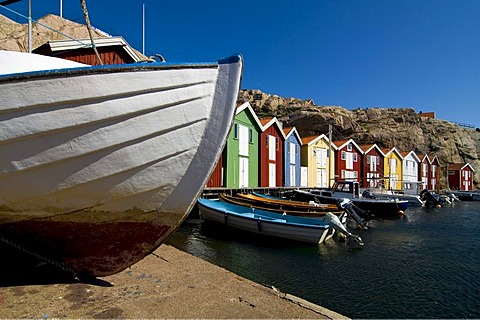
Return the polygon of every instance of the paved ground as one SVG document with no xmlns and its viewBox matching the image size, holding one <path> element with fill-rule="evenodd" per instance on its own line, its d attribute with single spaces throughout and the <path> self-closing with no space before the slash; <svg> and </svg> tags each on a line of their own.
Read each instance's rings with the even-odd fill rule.
<svg viewBox="0 0 480 320">
<path fill-rule="evenodd" d="M 255 283 L 168 245 L 162 245 L 159 249 L 138 263 L 119 274 L 97 279 L 89 283 L 78 283 L 69 276 L 47 265 L 28 269 L 22 265 L 13 270 L 4 266 L 0 270 L 0 318 L 150 318 L 318 318 L 322 319 L 345 318 L 341 315 L 287 294 L 282 293 Z"/>
</svg>

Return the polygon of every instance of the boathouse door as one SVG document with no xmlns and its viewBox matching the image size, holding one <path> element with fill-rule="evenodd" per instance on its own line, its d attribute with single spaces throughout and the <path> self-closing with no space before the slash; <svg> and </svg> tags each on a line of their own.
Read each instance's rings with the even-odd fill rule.
<svg viewBox="0 0 480 320">
<path fill-rule="evenodd" d="M 239 187 L 248 187 L 249 168 L 248 164 L 249 164 L 248 158 L 242 157 L 240 157 L 239 160 Z"/>
<path fill-rule="evenodd" d="M 239 187 L 248 187 L 249 179 L 249 139 L 249 129 L 247 126 L 239 125 Z"/>
<path fill-rule="evenodd" d="M 271 135 L 267 135 L 268 139 L 269 157 L 268 155 L 269 166 L 268 164 L 269 181 L 269 187 L 276 187 L 276 151 L 277 141 L 276 137 Z"/>
<path fill-rule="evenodd" d="M 317 168 L 317 185 L 322 188 L 326 188 L 327 186 L 327 180 L 326 169 L 322 168 Z"/>
<path fill-rule="evenodd" d="M 317 161 L 317 186 L 323 188 L 327 187 L 327 176 L 326 172 L 327 164 L 327 149 L 322 148 L 318 148 L 316 149 Z"/>
<path fill-rule="evenodd" d="M 289 164 L 290 170 L 289 168 L 290 181 L 289 186 L 296 186 L 296 160 L 296 145 L 292 143 L 289 143 Z"/>
</svg>

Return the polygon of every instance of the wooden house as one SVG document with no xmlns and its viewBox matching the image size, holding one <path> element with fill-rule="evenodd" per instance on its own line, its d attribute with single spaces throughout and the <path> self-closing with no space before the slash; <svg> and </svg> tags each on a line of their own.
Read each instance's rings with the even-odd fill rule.
<svg viewBox="0 0 480 320">
<path fill-rule="evenodd" d="M 363 150 L 361 165 L 361 178 L 360 184 L 362 188 L 377 188 L 383 186 L 384 166 L 384 161 L 385 155 L 379 147 L 375 144 L 370 144 L 368 145 L 362 145 L 359 147 Z"/>
<path fill-rule="evenodd" d="M 226 165 L 224 162 L 225 157 L 224 156 L 226 149 L 224 148 L 216 165 L 214 169 L 207 182 L 206 187 L 211 188 L 219 187 L 223 187 L 225 186 L 224 181 L 224 170 Z"/>
<path fill-rule="evenodd" d="M 259 145 L 260 148 L 259 153 L 260 160 L 259 169 L 260 187 L 279 187 L 283 185 L 283 163 L 285 136 L 282 127 L 277 118 L 266 118 L 260 119 L 261 126 Z"/>
<path fill-rule="evenodd" d="M 422 184 L 421 189 L 429 189 L 430 175 L 430 161 L 429 157 L 425 154 L 417 153 L 418 159 L 419 157 L 420 162 L 418 170 L 418 179 Z"/>
<path fill-rule="evenodd" d="M 439 189 L 439 183 L 438 185 L 439 178 L 439 174 L 438 170 L 439 166 L 439 161 L 437 156 L 435 155 L 430 155 L 428 156 L 430 164 L 429 183 L 428 189 L 438 191 Z"/>
<path fill-rule="evenodd" d="M 294 127 L 283 128 L 285 137 L 284 148 L 284 155 L 283 186 L 290 187 L 301 186 L 301 164 L 300 160 L 301 146 L 301 138 L 296 128 Z"/>
<path fill-rule="evenodd" d="M 237 107 L 234 121 L 221 157 L 208 182 L 207 187 L 245 188 L 252 187 L 250 188 L 258 187 L 259 183 L 258 175 L 259 173 L 259 136 L 261 132 L 262 125 L 249 103 L 247 102 Z"/>
<path fill-rule="evenodd" d="M 419 169 L 421 161 L 420 159 L 414 151 L 405 151 L 400 153 L 403 157 L 402 164 L 402 189 L 407 193 L 415 194 L 419 194 L 423 188 L 423 184 L 419 180 Z"/>
<path fill-rule="evenodd" d="M 389 149 L 384 149 L 381 151 L 385 154 L 384 163 L 384 184 L 386 189 L 393 190 L 402 190 L 402 184 L 401 180 L 403 175 L 402 172 L 402 166 L 403 158 L 399 150 L 395 147 Z"/>
<path fill-rule="evenodd" d="M 474 170 L 472 166 L 468 163 L 463 163 L 459 164 L 449 164 L 447 167 L 449 188 L 453 190 L 460 190 L 469 191 L 473 189 L 473 174 Z"/>
<path fill-rule="evenodd" d="M 329 156 L 335 153 L 331 151 L 336 149 L 335 145 L 329 143 L 328 137 L 324 134 L 317 136 L 311 136 L 302 138 L 301 157 L 301 165 L 307 168 L 307 179 L 306 186 L 315 187 L 326 188 L 333 185 L 335 172 L 334 171 L 335 166 L 334 163 L 334 159 Z M 303 182 L 302 185 L 306 185 Z"/>
<path fill-rule="evenodd" d="M 333 145 L 336 147 L 335 152 L 335 176 L 336 180 L 359 181 L 361 178 L 361 166 L 363 151 L 357 143 L 352 139 L 348 139 L 350 140 L 333 141 Z"/>
<path fill-rule="evenodd" d="M 72 40 L 51 40 L 32 51 L 33 53 L 61 58 L 90 65 L 98 65 L 100 64 L 94 51 L 91 47 L 91 43 L 90 39 L 84 39 Z M 95 45 L 103 64 L 105 65 L 118 64 L 124 64 L 145 61 L 146 57 L 134 49 L 120 36 L 116 37 L 112 37 L 98 38 L 94 39 Z"/>
</svg>

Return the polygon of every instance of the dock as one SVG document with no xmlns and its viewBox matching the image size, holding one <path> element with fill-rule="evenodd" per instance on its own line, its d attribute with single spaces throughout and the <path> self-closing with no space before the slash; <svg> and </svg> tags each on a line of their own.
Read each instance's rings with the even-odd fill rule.
<svg viewBox="0 0 480 320">
<path fill-rule="evenodd" d="M 83 281 L 75 279 L 50 265 L 39 265 L 30 270 L 19 266 L 15 268 L 7 268 L 6 264 L 11 261 L 4 261 L 0 271 L 0 318 L 33 318 L 37 319 L 60 318 L 100 318 L 104 319 L 133 318 L 201 318 L 206 319 L 221 318 L 225 319 L 244 318 L 268 319 L 279 318 L 342 319 L 347 317 L 269 286 L 258 284 L 182 251 L 172 246 L 164 244 L 138 263 L 115 275 Z"/>
<path fill-rule="evenodd" d="M 239 193 L 253 193 L 253 192 L 271 195 L 280 196 L 284 193 L 289 191 L 298 190 L 309 190 L 313 188 L 309 187 L 252 187 L 236 188 L 214 187 L 207 187 L 209 188 L 204 188 L 201 194 L 201 197 L 208 198 L 218 198 L 219 194 L 225 193 L 223 194 L 233 195 Z"/>
</svg>

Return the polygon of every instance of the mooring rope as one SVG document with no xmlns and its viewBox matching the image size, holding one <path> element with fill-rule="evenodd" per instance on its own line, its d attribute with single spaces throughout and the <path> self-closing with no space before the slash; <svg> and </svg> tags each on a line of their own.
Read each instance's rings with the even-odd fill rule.
<svg viewBox="0 0 480 320">
<path fill-rule="evenodd" d="M 88 13 L 86 5 L 85 0 L 80 0 L 85 21 L 89 35 L 91 41 L 92 47 L 95 53 L 100 65 L 104 65 L 102 61 L 95 45 L 91 29 L 90 21 L 88 15 Z"/>
</svg>

